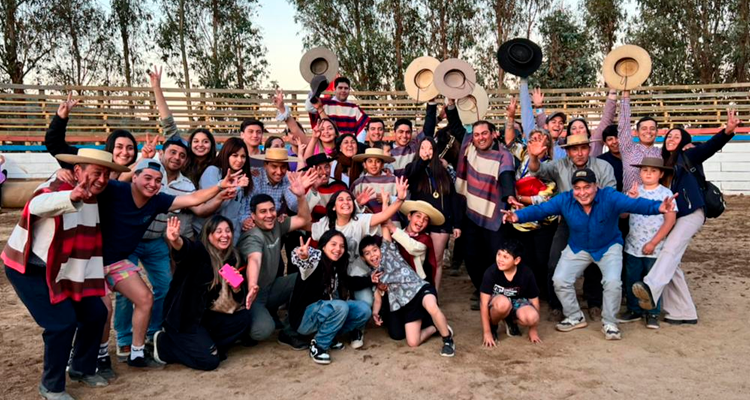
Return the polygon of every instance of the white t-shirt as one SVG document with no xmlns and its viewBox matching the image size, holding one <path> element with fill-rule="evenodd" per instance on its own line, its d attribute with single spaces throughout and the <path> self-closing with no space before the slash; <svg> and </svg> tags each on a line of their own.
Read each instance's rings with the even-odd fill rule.
<svg viewBox="0 0 750 400">
<path fill-rule="evenodd" d="M 657 258 L 664 245 L 664 239 L 659 243 L 651 255 L 644 255 L 642 252 L 643 247 L 654 237 L 664 222 L 664 218 L 662 214 L 649 216 L 637 214 L 630 214 L 629 221 L 629 233 L 625 241 L 625 246 L 624 251 L 628 254 L 639 257 Z M 665 197 L 674 195 L 669 189 L 661 185 L 652 190 L 646 190 L 642 184 L 639 187 L 639 198 L 651 200 L 663 201 Z M 676 204 L 675 205 L 675 211 L 677 211 Z"/>
<path fill-rule="evenodd" d="M 346 238 L 349 257 L 348 273 L 352 276 L 363 276 L 369 274 L 370 269 L 366 264 L 359 256 L 359 243 L 366 235 L 375 235 L 380 234 L 380 226 L 370 227 L 372 214 L 358 214 L 356 219 L 351 219 L 346 225 L 342 226 L 336 225 L 336 230 L 342 233 Z M 323 234 L 329 230 L 329 220 L 327 216 L 312 225 L 312 239 L 318 241 Z"/>
</svg>

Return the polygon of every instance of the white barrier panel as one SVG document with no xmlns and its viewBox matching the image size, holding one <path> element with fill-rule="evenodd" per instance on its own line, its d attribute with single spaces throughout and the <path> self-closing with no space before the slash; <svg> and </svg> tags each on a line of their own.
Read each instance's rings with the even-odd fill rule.
<svg viewBox="0 0 750 400">
<path fill-rule="evenodd" d="M 704 163 L 704 168 L 707 178 L 728 194 L 750 194 L 750 143 L 735 143 L 729 142 L 720 153 L 718 153 Z M 28 179 L 45 179 L 60 167 L 53 157 L 47 153 L 5 153 L 7 162 L 5 167 L 8 171 L 9 178 Z"/>
</svg>

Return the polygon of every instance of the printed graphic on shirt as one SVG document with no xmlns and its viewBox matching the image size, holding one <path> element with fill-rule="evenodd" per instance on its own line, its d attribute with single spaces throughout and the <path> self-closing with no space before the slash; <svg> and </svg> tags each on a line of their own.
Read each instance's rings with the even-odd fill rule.
<svg viewBox="0 0 750 400">
<path fill-rule="evenodd" d="M 495 283 L 493 290 L 493 296 L 499 295 L 503 295 L 507 297 L 516 297 L 521 289 L 521 288 L 517 286 L 511 287 L 504 287 L 500 285 L 496 284 Z"/>
</svg>

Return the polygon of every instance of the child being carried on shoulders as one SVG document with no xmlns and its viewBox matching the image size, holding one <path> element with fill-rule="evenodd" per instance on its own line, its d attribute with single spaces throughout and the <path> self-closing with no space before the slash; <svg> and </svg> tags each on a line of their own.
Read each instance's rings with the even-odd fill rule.
<svg viewBox="0 0 750 400">
<path fill-rule="evenodd" d="M 497 331 L 500 320 L 506 320 L 506 327 L 512 322 L 528 328 L 528 338 L 533 343 L 541 343 L 538 333 L 539 313 L 539 291 L 532 270 L 521 263 L 522 246 L 517 240 L 507 240 L 496 252 L 496 263 L 485 272 L 480 289 L 480 311 L 483 335 L 483 344 L 488 347 L 494 347 L 498 339 Z"/>
</svg>

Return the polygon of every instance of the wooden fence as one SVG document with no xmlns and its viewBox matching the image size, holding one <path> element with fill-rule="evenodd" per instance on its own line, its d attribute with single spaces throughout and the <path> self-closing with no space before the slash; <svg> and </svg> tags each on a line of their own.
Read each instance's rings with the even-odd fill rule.
<svg viewBox="0 0 750 400">
<path fill-rule="evenodd" d="M 127 129 L 140 136 L 148 132 L 159 131 L 158 114 L 150 88 L 47 86 L 23 85 L 0 85 L 0 144 L 26 144 L 39 143 L 60 102 L 72 91 L 81 104 L 73 110 L 68 128 L 68 137 L 70 142 L 101 142 L 114 129 Z M 697 128 L 715 128 L 722 125 L 726 117 L 726 109 L 731 106 L 738 109 L 745 116 L 750 115 L 750 83 L 731 84 L 643 87 L 631 96 L 633 119 L 648 115 L 654 116 L 664 127 L 681 125 Z M 265 121 L 269 132 L 280 132 L 284 125 L 275 120 L 276 112 L 270 100 L 274 92 L 267 90 L 243 90 L 193 89 L 188 91 L 175 88 L 165 88 L 164 92 L 172 112 L 180 127 L 187 130 L 205 126 L 220 137 L 235 134 L 243 118 L 257 118 Z M 603 88 L 545 89 L 545 107 L 549 110 L 563 110 L 570 116 L 583 116 L 595 126 L 598 121 L 607 91 Z M 410 118 L 421 126 L 425 105 L 415 103 L 402 92 L 353 92 L 357 102 L 370 116 L 383 118 L 389 125 L 399 118 Z M 307 91 L 286 91 L 285 100 L 295 117 L 305 128 L 309 128 L 309 118 L 304 106 Z M 486 119 L 502 120 L 509 95 L 518 92 L 513 90 L 490 90 L 490 109 Z"/>
</svg>

